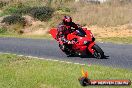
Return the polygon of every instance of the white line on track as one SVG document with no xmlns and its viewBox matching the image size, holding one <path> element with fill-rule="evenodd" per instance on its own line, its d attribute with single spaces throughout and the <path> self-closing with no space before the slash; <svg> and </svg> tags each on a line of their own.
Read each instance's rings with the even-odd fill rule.
<svg viewBox="0 0 132 88">
<path fill-rule="evenodd" d="M 75 63 L 73 64 L 77 64 L 77 65 L 81 63 Z"/>
<path fill-rule="evenodd" d="M 71 64 L 73 62 L 66 62 L 67 64 Z"/>
<path fill-rule="evenodd" d="M 0 54 L 8 54 L 15 55 L 21 57 L 25 57 L 29 58 L 38 59 L 44 60 L 57 62 L 69 64 L 81 65 L 82 66 L 86 65 L 87 66 L 92 66 L 90 65 L 89 65 L 78 63 L 71 62 L 58 60 L 54 59 L 49 59 L 41 58 L 33 56 L 28 56 L 19 54 L 15 54 L 9 53 L 0 52 Z"/>
</svg>

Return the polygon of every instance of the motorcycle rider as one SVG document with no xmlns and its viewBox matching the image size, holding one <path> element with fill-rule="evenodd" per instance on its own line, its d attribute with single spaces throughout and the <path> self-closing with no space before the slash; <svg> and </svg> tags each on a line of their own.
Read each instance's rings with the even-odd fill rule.
<svg viewBox="0 0 132 88">
<path fill-rule="evenodd" d="M 77 23 L 76 25 L 73 21 L 72 23 L 72 18 L 69 16 L 64 16 L 63 21 L 62 19 L 62 23 L 59 24 L 57 28 L 58 34 L 57 35 L 57 39 L 59 39 L 63 42 L 63 46 L 62 44 L 61 47 L 62 51 L 66 51 L 64 52 L 69 56 L 73 55 L 72 54 L 72 49 L 71 51 L 72 45 L 74 42 L 75 41 L 71 41 L 67 40 L 67 36 L 70 32 L 71 34 L 71 30 L 72 26 L 74 29 L 78 29 Z"/>
<path fill-rule="evenodd" d="M 73 22 L 72 23 L 72 18 L 69 16 L 64 16 L 63 21 L 62 19 L 62 23 L 59 24 L 57 28 L 58 33 L 56 38 L 60 41 L 64 42 L 60 44 L 59 45 L 59 46 L 63 52 L 64 52 L 68 55 L 66 56 L 71 56 L 75 54 L 76 53 L 81 55 L 82 54 L 73 51 L 72 46 L 76 41 L 70 41 L 67 39 L 67 35 L 70 33 L 71 33 L 72 26 L 75 30 L 76 31 L 78 29 L 82 29 L 82 27 L 81 26 L 76 24 Z M 95 56 L 96 56 L 96 53 L 95 52 L 91 53 Z M 93 41 L 96 39 L 93 37 L 92 40 Z M 89 42 L 88 40 L 87 42 Z"/>
</svg>

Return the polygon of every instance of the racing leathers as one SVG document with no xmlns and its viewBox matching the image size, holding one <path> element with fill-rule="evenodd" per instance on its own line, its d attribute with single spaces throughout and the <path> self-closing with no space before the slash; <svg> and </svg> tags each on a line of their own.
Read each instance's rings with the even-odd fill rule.
<svg viewBox="0 0 132 88">
<path fill-rule="evenodd" d="M 58 33 L 57 36 L 58 40 L 60 37 L 60 39 L 63 43 L 67 43 L 67 44 L 71 42 L 68 40 L 67 39 L 67 35 L 72 32 L 71 31 L 71 30 L 69 29 L 74 28 L 75 30 L 79 28 L 78 27 L 74 22 L 71 22 L 67 24 L 64 24 L 63 22 L 59 24 L 57 28 Z"/>
<path fill-rule="evenodd" d="M 70 29 L 73 27 L 75 30 L 79 28 L 78 27 L 74 22 L 70 22 L 69 24 L 64 24 L 63 22 L 59 24 L 57 28 L 58 34 L 57 35 L 57 39 L 63 42 L 63 45 L 60 45 L 61 50 L 65 52 L 68 56 L 72 55 L 72 48 L 71 50 L 72 46 L 72 41 L 67 40 L 67 35 L 72 32 L 71 31 Z"/>
</svg>

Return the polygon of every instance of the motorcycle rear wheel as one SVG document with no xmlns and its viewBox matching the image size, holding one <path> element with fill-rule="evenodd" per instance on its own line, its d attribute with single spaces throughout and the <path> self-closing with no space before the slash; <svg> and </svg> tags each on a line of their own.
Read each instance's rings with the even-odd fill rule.
<svg viewBox="0 0 132 88">
<path fill-rule="evenodd" d="M 66 48 L 65 47 L 64 45 L 59 44 L 60 49 L 65 53 L 68 57 L 76 55 L 75 54 L 75 53 L 70 51 Z"/>
<path fill-rule="evenodd" d="M 96 59 L 100 59 L 104 58 L 104 53 L 102 49 L 96 44 L 91 48 L 95 50 L 95 51 L 93 55 Z"/>
</svg>

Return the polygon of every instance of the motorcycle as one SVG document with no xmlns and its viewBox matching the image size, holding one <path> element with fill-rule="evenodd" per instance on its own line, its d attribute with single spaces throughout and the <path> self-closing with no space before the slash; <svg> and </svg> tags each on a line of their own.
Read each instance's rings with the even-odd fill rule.
<svg viewBox="0 0 132 88">
<path fill-rule="evenodd" d="M 72 44 L 72 49 L 71 47 L 72 53 L 73 55 L 86 56 L 90 54 L 95 57 L 95 58 L 100 59 L 104 57 L 104 53 L 102 49 L 95 43 L 95 39 L 93 35 L 90 30 L 89 30 L 86 28 L 81 27 L 81 28 L 76 29 L 78 30 L 72 29 L 70 30 L 74 30 L 69 34 L 67 35 L 67 39 L 71 41 L 76 41 L 74 42 L 76 43 Z M 67 51 L 66 49 L 66 51 L 62 49 L 63 47 L 63 42 L 58 40 L 57 37 L 57 32 L 58 34 L 57 29 L 58 28 L 51 28 L 49 32 L 55 40 L 59 42 L 59 46 L 62 51 L 66 54 L 70 51 Z"/>
</svg>

